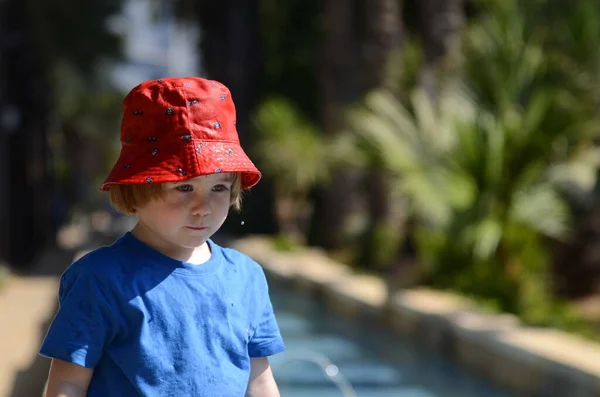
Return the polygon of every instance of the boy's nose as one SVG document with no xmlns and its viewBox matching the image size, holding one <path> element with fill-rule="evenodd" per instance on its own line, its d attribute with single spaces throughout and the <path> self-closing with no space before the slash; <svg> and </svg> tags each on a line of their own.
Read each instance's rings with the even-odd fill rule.
<svg viewBox="0 0 600 397">
<path fill-rule="evenodd" d="M 193 215 L 198 216 L 203 216 L 207 215 L 211 213 L 211 211 L 208 198 L 204 195 L 199 195 L 194 196 L 194 199 L 191 210 Z"/>
</svg>

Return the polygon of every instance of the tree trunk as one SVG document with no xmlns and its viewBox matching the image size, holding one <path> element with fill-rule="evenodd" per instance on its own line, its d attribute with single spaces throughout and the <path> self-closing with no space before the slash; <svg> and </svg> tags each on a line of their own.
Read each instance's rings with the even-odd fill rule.
<svg viewBox="0 0 600 397">
<path fill-rule="evenodd" d="M 322 127 L 324 136 L 331 138 L 340 132 L 344 125 L 343 112 L 345 107 L 360 98 L 360 51 L 357 51 L 356 38 L 356 27 L 353 22 L 357 16 L 355 2 L 348 0 L 326 0 L 323 21 L 324 25 L 323 52 L 321 68 L 322 104 Z M 341 248 L 345 239 L 345 224 L 353 208 L 359 200 L 357 184 L 360 178 L 348 169 L 338 168 L 332 171 L 332 179 L 329 185 L 314 192 L 315 206 L 308 244 L 321 246 L 329 250 L 336 250 Z"/>
<path fill-rule="evenodd" d="M 10 109 L 12 115 L 9 128 L 5 125 L 3 129 L 8 135 L 8 179 L 2 182 L 8 186 L 8 253 L 7 258 L 10 264 L 22 268 L 28 266 L 39 251 L 43 249 L 51 236 L 50 206 L 52 190 L 54 186 L 48 156 L 47 133 L 50 96 L 50 87 L 46 78 L 47 65 L 41 56 L 35 40 L 35 28 L 28 17 L 27 2 L 17 1 L 9 1 L 4 4 L 2 17 L 6 35 L 11 39 L 3 49 L 1 54 L 2 72 L 0 83 L 2 106 L 3 110 Z"/>
<path fill-rule="evenodd" d="M 446 67 L 450 70 L 456 67 L 457 61 L 452 57 L 460 52 L 460 33 L 464 24 L 465 16 L 465 0 L 419 0 L 420 13 L 420 29 L 423 40 L 424 64 L 420 74 L 420 84 L 432 100 L 436 97 L 438 80 L 436 76 L 440 66 L 446 61 Z"/>
<path fill-rule="evenodd" d="M 365 3 L 364 11 L 366 26 L 363 43 L 365 92 L 381 88 L 397 93 L 399 63 L 397 59 L 400 46 L 402 29 L 401 14 L 401 4 L 396 0 L 372 0 Z M 363 185 L 367 187 L 366 194 L 368 221 L 367 229 L 362 241 L 362 245 L 360 261 L 362 265 L 374 268 L 388 267 L 396 258 L 399 250 L 401 222 L 391 200 L 390 185 L 391 179 L 384 169 L 372 165 L 367 171 Z"/>
<path fill-rule="evenodd" d="M 219 80 L 230 88 L 236 105 L 237 119 L 237 127 L 242 145 L 249 152 L 253 141 L 250 118 L 260 99 L 260 83 L 263 70 L 263 58 L 260 45 L 259 14 L 260 7 L 259 0 L 205 0 L 199 2 L 196 10 L 201 29 L 201 52 L 207 77 Z M 273 204 L 273 186 L 263 179 L 244 200 L 242 213 L 232 213 L 223 228 L 223 232 L 237 235 L 249 233 L 269 234 L 276 232 L 277 226 L 272 212 Z"/>
<path fill-rule="evenodd" d="M 7 82 L 6 69 L 6 52 L 4 49 L 8 47 L 8 30 L 6 26 L 5 16 L 8 10 L 6 1 L 0 1 L 0 112 L 3 116 L 0 120 L 0 182 L 3 186 L 0 190 L 0 261 L 7 259 L 9 251 L 9 243 L 8 238 L 9 230 L 8 226 L 9 218 L 9 201 L 10 187 L 8 184 L 8 171 L 9 135 L 14 128 L 8 117 L 11 110 L 7 105 L 6 80 Z"/>
<path fill-rule="evenodd" d="M 384 88 L 394 92 L 398 89 L 400 68 L 398 63 L 403 28 L 402 23 L 402 1 L 394 0 L 363 0 L 363 15 L 365 26 L 362 45 L 364 65 L 363 70 L 363 92 L 368 92 L 374 89 Z"/>
</svg>

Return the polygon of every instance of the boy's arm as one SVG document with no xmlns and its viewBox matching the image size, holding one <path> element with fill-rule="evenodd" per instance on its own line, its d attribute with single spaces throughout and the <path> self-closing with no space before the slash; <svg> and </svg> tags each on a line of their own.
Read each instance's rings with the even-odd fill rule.
<svg viewBox="0 0 600 397">
<path fill-rule="evenodd" d="M 268 358 L 264 357 L 260 357 L 256 358 L 251 358 L 251 369 L 248 387 L 246 393 L 246 397 L 280 397 L 280 394 L 271 370 L 269 363 Z"/>
<path fill-rule="evenodd" d="M 94 370 L 84 367 L 57 359 L 53 359 L 51 365 L 45 397 L 86 397 L 88 388 Z"/>
</svg>

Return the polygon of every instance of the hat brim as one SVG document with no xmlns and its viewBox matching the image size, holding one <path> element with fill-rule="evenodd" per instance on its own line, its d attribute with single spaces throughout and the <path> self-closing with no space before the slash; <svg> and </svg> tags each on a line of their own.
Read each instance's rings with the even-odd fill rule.
<svg viewBox="0 0 600 397">
<path fill-rule="evenodd" d="M 192 139 L 186 142 L 173 142 L 154 146 L 150 143 L 139 145 L 136 149 L 122 150 L 118 160 L 99 190 L 108 191 L 113 184 L 146 184 L 172 182 L 177 182 L 204 175 L 219 173 L 242 173 L 242 188 L 247 189 L 257 184 L 261 178 L 261 173 L 252 162 L 241 147 L 238 142 L 226 141 L 211 141 Z"/>
</svg>

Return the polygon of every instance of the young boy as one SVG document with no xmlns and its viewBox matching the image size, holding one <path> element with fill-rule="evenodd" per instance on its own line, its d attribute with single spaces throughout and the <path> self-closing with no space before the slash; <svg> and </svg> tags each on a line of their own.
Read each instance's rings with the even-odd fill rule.
<svg viewBox="0 0 600 397">
<path fill-rule="evenodd" d="M 137 215 L 137 225 L 110 246 L 99 248 L 72 264 L 62 275 L 59 291 L 60 306 L 39 352 L 52 359 L 46 397 L 111 397 L 154 396 L 195 397 L 280 396 L 266 357 L 284 351 L 284 346 L 273 312 L 264 273 L 259 265 L 239 252 L 219 246 L 209 239 L 225 221 L 230 207 L 239 208 L 241 192 L 258 183 L 261 175 L 241 148 L 235 125 L 235 109 L 229 90 L 220 83 L 199 78 L 168 78 L 141 83 L 125 97 L 121 130 L 121 154 L 101 189 L 109 192 L 112 205 L 121 212 Z"/>
</svg>

